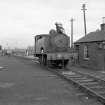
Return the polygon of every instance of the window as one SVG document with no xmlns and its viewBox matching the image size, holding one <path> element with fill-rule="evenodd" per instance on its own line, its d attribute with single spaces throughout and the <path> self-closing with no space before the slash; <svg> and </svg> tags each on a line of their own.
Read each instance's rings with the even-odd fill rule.
<svg viewBox="0 0 105 105">
<path fill-rule="evenodd" d="M 88 46 L 84 46 L 84 59 L 88 59 L 89 57 L 88 50 Z"/>
<path fill-rule="evenodd" d="M 105 45 L 103 45 L 103 49 L 105 49 Z"/>
<path fill-rule="evenodd" d="M 101 49 L 102 49 L 102 43 L 98 43 L 98 48 Z"/>
<path fill-rule="evenodd" d="M 43 37 L 41 36 L 37 36 L 36 39 L 37 41 Z"/>
</svg>

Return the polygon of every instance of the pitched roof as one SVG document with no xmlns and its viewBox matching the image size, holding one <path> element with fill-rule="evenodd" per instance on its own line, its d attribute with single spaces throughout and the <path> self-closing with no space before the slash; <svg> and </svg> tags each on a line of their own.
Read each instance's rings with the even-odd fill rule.
<svg viewBox="0 0 105 105">
<path fill-rule="evenodd" d="M 74 43 L 88 42 L 100 41 L 104 41 L 105 39 L 105 31 L 95 31 L 97 32 L 92 32 L 81 38 Z"/>
</svg>

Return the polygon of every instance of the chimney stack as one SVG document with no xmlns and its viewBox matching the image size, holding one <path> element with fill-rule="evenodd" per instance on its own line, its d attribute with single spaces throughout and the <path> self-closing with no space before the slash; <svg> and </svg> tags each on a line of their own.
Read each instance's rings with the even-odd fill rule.
<svg viewBox="0 0 105 105">
<path fill-rule="evenodd" d="M 101 31 L 105 31 L 105 17 L 101 18 L 103 19 L 103 23 L 99 26 L 101 26 Z"/>
</svg>

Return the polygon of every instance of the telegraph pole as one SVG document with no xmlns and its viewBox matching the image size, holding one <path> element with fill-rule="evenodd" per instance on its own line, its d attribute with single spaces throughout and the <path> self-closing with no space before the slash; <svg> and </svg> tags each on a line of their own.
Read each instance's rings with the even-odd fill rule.
<svg viewBox="0 0 105 105">
<path fill-rule="evenodd" d="M 105 17 L 102 17 L 103 23 L 104 25 L 105 23 Z"/>
<path fill-rule="evenodd" d="M 86 10 L 86 5 L 84 4 L 83 3 L 81 11 L 82 9 L 83 11 L 84 21 L 84 25 L 85 35 L 85 37 L 87 33 L 86 26 L 86 19 L 85 12 L 87 9 Z"/>
<path fill-rule="evenodd" d="M 70 21 L 71 21 L 71 47 L 73 47 L 73 23 L 74 19 L 72 17 Z"/>
</svg>

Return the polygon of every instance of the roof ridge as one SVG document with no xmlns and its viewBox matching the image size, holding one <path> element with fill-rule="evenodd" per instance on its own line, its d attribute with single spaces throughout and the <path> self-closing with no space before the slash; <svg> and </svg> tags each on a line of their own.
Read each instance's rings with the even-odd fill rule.
<svg viewBox="0 0 105 105">
<path fill-rule="evenodd" d="M 88 42 L 97 41 L 101 41 L 105 40 L 105 31 L 93 31 L 95 32 L 91 32 L 87 34 L 87 35 L 82 37 L 78 40 L 74 43 L 84 42 Z"/>
</svg>

